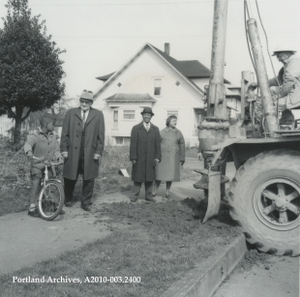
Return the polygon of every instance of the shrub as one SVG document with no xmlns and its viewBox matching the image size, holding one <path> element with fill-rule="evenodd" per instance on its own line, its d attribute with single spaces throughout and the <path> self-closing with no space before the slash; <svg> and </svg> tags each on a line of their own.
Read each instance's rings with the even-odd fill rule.
<svg viewBox="0 0 300 297">
<path fill-rule="evenodd" d="M 30 163 L 27 159 L 22 147 L 18 152 L 10 150 L 8 145 L 0 148 L 0 162 L 1 166 L 0 175 L 0 179 L 9 180 L 13 180 L 13 183 L 9 187 L 17 190 L 22 187 L 29 188 L 31 187 L 30 170 Z M 2 190 L 9 186 L 4 185 Z"/>
<path fill-rule="evenodd" d="M 12 150 L 16 152 L 22 149 L 27 139 L 29 132 L 25 130 L 24 129 L 21 133 L 20 137 L 20 141 L 18 143 L 14 143 L 14 141 L 12 137 L 6 139 L 6 143 L 7 149 L 8 149 Z M 10 135 L 14 135 L 15 128 L 13 126 L 9 131 L 12 134 Z"/>
<path fill-rule="evenodd" d="M 126 169 L 130 176 L 131 173 L 131 163 L 129 159 L 129 148 L 122 146 L 106 146 L 103 155 L 99 172 L 99 179 L 97 180 L 95 189 L 98 194 L 104 194 L 127 190 L 131 189 L 131 179 L 127 177 L 122 176 L 119 172 L 120 169 Z"/>
</svg>

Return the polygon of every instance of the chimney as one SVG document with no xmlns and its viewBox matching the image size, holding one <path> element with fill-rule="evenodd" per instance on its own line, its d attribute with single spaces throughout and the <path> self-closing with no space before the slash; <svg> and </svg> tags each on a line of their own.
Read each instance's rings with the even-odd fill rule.
<svg viewBox="0 0 300 297">
<path fill-rule="evenodd" d="M 164 45 L 165 49 L 164 52 L 168 55 L 170 55 L 170 44 L 169 43 L 165 43 Z"/>
</svg>

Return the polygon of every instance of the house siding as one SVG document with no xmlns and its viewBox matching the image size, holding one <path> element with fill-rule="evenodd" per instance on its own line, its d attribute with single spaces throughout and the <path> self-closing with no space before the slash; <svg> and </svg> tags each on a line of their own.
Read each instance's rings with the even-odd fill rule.
<svg viewBox="0 0 300 297">
<path fill-rule="evenodd" d="M 151 121 L 162 130 L 165 126 L 166 118 L 171 111 L 178 113 L 178 121 L 177 126 L 185 138 L 186 146 L 198 146 L 198 133 L 197 126 L 199 118 L 199 114 L 204 114 L 204 107 L 203 94 L 204 86 L 209 84 L 209 78 L 196 78 L 189 81 L 171 65 L 158 53 L 151 46 L 147 45 L 142 48 L 133 58 L 118 71 L 96 92 L 96 99 L 93 106 L 103 111 L 105 119 L 107 142 L 112 144 L 116 144 L 115 137 L 129 137 L 133 126 L 142 121 L 142 117 L 140 113 L 144 107 L 151 107 L 155 115 Z M 107 102 L 104 100 L 118 93 L 129 94 L 148 94 L 157 101 L 155 102 L 119 102 Z M 156 79 L 161 79 L 161 94 L 155 97 L 154 88 Z M 123 119 L 124 110 L 134 110 L 135 110 L 135 119 Z M 118 110 L 118 127 L 114 127 L 114 110 Z M 233 98 L 229 104 L 233 107 L 239 109 L 240 107 Z"/>
<path fill-rule="evenodd" d="M 95 108 L 102 109 L 105 115 L 107 136 L 110 142 L 113 142 L 112 137 L 129 137 L 133 126 L 142 121 L 142 117 L 140 113 L 145 106 L 152 107 L 154 114 L 152 121 L 160 130 L 164 129 L 168 111 L 178 111 L 178 122 L 177 127 L 183 134 L 188 145 L 197 145 L 197 137 L 194 132 L 197 119 L 195 115 L 194 108 L 204 108 L 204 103 L 202 100 L 202 94 L 193 86 L 189 83 L 150 48 L 146 48 L 139 56 L 98 95 L 93 105 Z M 147 93 L 156 100 L 156 103 L 147 102 L 129 103 L 108 103 L 103 100 L 117 93 Z M 132 110 L 136 110 L 135 119 L 126 120 L 122 118 L 124 110 Z M 154 96 L 154 79 L 161 79 L 161 95 Z M 113 128 L 113 110 L 118 110 L 118 128 Z M 179 81 L 179 85 L 175 84 Z M 117 85 L 121 83 L 120 87 Z"/>
<path fill-rule="evenodd" d="M 13 126 L 14 128 L 14 120 L 10 118 L 9 119 L 7 115 L 2 115 L 4 116 L 0 116 L 0 135 L 7 137 L 10 135 L 8 132 Z"/>
</svg>

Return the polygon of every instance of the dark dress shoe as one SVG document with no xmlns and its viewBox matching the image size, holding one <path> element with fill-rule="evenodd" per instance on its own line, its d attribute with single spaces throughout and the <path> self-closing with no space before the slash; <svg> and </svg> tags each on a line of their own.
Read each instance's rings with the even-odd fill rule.
<svg viewBox="0 0 300 297">
<path fill-rule="evenodd" d="M 81 206 L 83 210 L 88 211 L 92 210 L 91 209 L 88 205 L 83 205 Z"/>
<path fill-rule="evenodd" d="M 62 215 L 66 214 L 65 213 L 64 209 L 63 211 L 62 209 L 59 214 Z M 57 211 L 57 208 L 55 208 L 55 211 Z"/>
<path fill-rule="evenodd" d="M 72 203 L 70 202 L 65 202 L 65 206 L 68 207 L 72 207 Z"/>
<path fill-rule="evenodd" d="M 132 197 L 130 198 L 131 202 L 136 202 L 138 199 L 138 197 Z"/>
<path fill-rule="evenodd" d="M 90 201 L 88 204 L 89 205 L 93 205 L 93 202 Z"/>
<path fill-rule="evenodd" d="M 37 210 L 33 210 L 35 211 L 28 211 L 28 215 L 34 217 L 40 217 L 40 216 Z"/>
<path fill-rule="evenodd" d="M 149 197 L 145 199 L 146 201 L 151 202 L 155 202 L 155 199 L 153 197 Z"/>
</svg>

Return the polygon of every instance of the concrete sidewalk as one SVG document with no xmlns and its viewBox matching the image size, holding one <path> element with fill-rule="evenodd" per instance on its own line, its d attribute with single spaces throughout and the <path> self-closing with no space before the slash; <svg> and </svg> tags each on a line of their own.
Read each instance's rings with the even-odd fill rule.
<svg viewBox="0 0 300 297">
<path fill-rule="evenodd" d="M 28 216 L 26 212 L 11 214 L 0 217 L 0 275 L 18 270 L 25 267 L 31 266 L 38 262 L 54 258 L 67 251 L 79 248 L 85 244 L 92 241 L 105 238 L 110 232 L 105 223 L 105 217 L 97 217 L 101 208 L 104 203 L 123 202 L 131 203 L 127 193 L 116 193 L 94 198 L 91 212 L 84 212 L 80 207 L 80 202 L 75 203 L 72 208 L 63 208 L 67 213 L 50 222 Z M 242 236 L 220 252 L 205 261 L 198 268 L 188 272 L 183 278 L 168 289 L 162 296 L 169 297 L 210 297 L 215 290 L 234 267 L 245 252 L 245 242 Z M 236 274 L 229 278 L 215 293 L 214 297 L 227 297 L 238 296 L 242 297 L 255 296 L 279 296 L 277 292 L 281 292 L 280 296 L 288 296 L 294 297 L 298 287 L 294 287 L 300 274 L 294 258 L 286 260 L 289 265 L 292 276 L 282 273 L 284 269 L 282 266 L 284 262 L 274 260 L 269 271 L 261 268 L 262 272 L 252 271 L 246 275 Z M 194 189 L 193 184 L 200 179 L 198 174 L 188 179 L 180 181 L 182 182 L 172 184 L 171 192 L 172 200 L 179 201 L 191 196 L 197 200 L 203 198 L 203 191 Z M 184 167 L 194 169 L 204 168 L 202 163 L 195 159 L 187 159 Z M 162 202 L 166 185 L 162 184 L 156 198 L 157 202 Z M 140 198 L 136 203 L 145 203 L 143 199 L 144 195 L 143 189 Z M 232 177 L 234 172 L 229 165 L 228 177 Z M 269 292 L 261 294 L 263 287 Z M 261 273 L 267 275 L 264 279 Z M 254 294 L 253 288 L 258 288 Z M 271 272 L 273 277 L 269 276 Z"/>
<path fill-rule="evenodd" d="M 93 224 L 96 219 L 92 212 L 87 214 L 83 210 L 79 208 L 80 203 L 76 203 L 72 208 L 64 208 L 66 214 L 62 216 L 58 216 L 54 221 L 45 221 L 41 219 L 28 216 L 26 212 L 11 214 L 0 217 L 0 264 L 0 274 L 8 273 L 21 268 L 32 265 L 37 262 L 50 259 L 68 250 L 76 249 L 89 242 L 98 239 L 102 239 L 110 233 L 103 224 Z"/>
<path fill-rule="evenodd" d="M 23 212 L 11 214 L 0 217 L 0 275 L 14 271 L 41 261 L 50 259 L 55 257 L 66 251 L 78 248 L 89 242 L 99 239 L 103 239 L 110 234 L 110 230 L 106 226 L 104 218 L 101 218 L 102 222 L 95 224 L 99 219 L 97 210 L 101 208 L 102 203 L 125 202 L 130 203 L 129 193 L 116 193 L 94 198 L 91 212 L 85 212 L 80 207 L 80 202 L 76 202 L 71 208 L 64 207 L 65 215 L 61 215 L 52 221 L 47 221 L 37 218 L 29 217 L 27 212 Z M 198 198 L 202 192 L 193 188 L 193 184 L 199 177 L 194 178 L 185 180 L 178 183 L 174 183 L 171 190 L 172 199 L 179 201 L 188 197 Z M 161 203 L 165 185 L 162 184 L 156 198 L 157 202 Z M 137 203 L 144 203 L 144 194 L 143 189 L 140 194 L 140 198 Z"/>
</svg>

